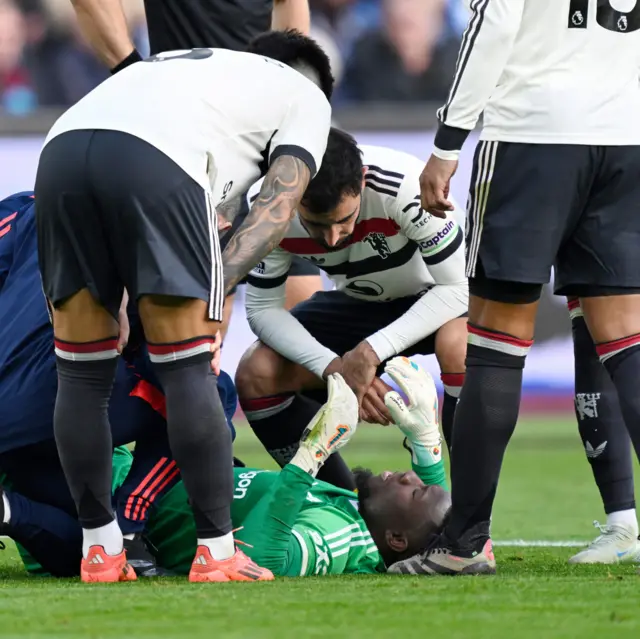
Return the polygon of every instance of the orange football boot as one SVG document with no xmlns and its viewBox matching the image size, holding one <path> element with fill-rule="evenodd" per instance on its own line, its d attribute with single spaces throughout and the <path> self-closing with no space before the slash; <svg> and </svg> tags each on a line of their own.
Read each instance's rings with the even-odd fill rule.
<svg viewBox="0 0 640 639">
<path fill-rule="evenodd" d="M 81 566 L 81 580 L 86 583 L 106 583 L 130 581 L 135 581 L 137 576 L 134 570 L 127 561 L 124 549 L 119 555 L 108 555 L 102 546 L 95 545 L 90 547 L 87 557 L 82 559 Z"/>
<path fill-rule="evenodd" d="M 260 567 L 236 547 L 236 553 L 228 559 L 221 561 L 214 560 L 207 546 L 198 546 L 189 576 L 189 581 L 194 583 L 240 581 L 269 581 L 274 580 L 274 575 L 268 570 Z"/>
</svg>

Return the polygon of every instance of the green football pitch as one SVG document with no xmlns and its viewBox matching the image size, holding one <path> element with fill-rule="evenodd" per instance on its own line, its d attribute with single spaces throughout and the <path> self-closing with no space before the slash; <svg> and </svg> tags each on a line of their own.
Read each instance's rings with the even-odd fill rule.
<svg viewBox="0 0 640 639">
<path fill-rule="evenodd" d="M 569 566 L 565 560 L 576 550 L 568 545 L 594 538 L 593 519 L 604 517 L 573 419 L 548 417 L 522 420 L 507 454 L 493 520 L 499 574 L 495 577 L 439 578 L 387 576 L 373 577 L 330 577 L 284 580 L 262 584 L 189 585 L 183 578 L 125 584 L 84 586 L 79 582 L 26 578 L 11 544 L 0 555 L 0 637 L 82 637 L 173 637 L 229 639 L 309 637 L 493 639 L 568 639 L 640 637 L 640 579 L 634 565 L 600 566 Z M 409 459 L 396 430 L 363 426 L 345 454 L 351 464 L 367 466 L 376 471 L 407 468 Z M 246 427 L 239 429 L 236 452 L 248 465 L 272 466 Z"/>
</svg>

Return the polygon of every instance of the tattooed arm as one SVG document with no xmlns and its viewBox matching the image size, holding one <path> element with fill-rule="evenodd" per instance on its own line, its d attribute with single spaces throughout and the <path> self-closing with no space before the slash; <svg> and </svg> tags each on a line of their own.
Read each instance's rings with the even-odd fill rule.
<svg viewBox="0 0 640 639">
<path fill-rule="evenodd" d="M 223 253 L 223 264 L 225 283 L 225 295 L 246 276 L 250 270 L 276 247 L 284 236 L 301 198 L 310 180 L 310 170 L 306 163 L 293 155 L 282 155 L 275 159 L 268 171 L 259 194 L 246 218 L 233 235 Z"/>
</svg>

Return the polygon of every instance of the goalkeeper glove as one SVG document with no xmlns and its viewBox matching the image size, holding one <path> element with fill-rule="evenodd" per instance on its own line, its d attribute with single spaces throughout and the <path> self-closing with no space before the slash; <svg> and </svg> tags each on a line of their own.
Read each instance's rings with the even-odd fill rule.
<svg viewBox="0 0 640 639">
<path fill-rule="evenodd" d="M 405 446 L 411 451 L 413 463 L 418 466 L 428 467 L 441 461 L 441 437 L 438 418 L 438 401 L 436 388 L 432 376 L 406 357 L 395 357 L 386 364 L 385 371 L 408 398 L 408 406 L 397 391 L 389 391 L 383 399 L 395 423 L 405 436 Z"/>
</svg>

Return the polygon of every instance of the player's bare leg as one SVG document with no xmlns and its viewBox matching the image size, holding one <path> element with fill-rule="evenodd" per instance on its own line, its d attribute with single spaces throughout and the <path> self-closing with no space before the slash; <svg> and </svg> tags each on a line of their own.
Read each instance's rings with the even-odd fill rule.
<svg viewBox="0 0 640 639">
<path fill-rule="evenodd" d="M 449 522 L 438 542 L 421 556 L 409 559 L 390 571 L 429 574 L 491 574 L 496 571 L 490 536 L 490 518 L 504 453 L 517 422 L 521 395 L 522 375 L 526 356 L 533 342 L 537 301 L 519 304 L 493 301 L 472 294 L 470 299 L 468 333 L 469 331 L 465 381 L 455 413 L 452 445 L 455 452 L 451 460 L 452 508 Z"/>
<path fill-rule="evenodd" d="M 320 275 L 297 275 L 288 277 L 286 284 L 286 295 L 285 308 L 289 310 L 312 296 L 316 292 L 323 290 L 323 283 Z"/>
<path fill-rule="evenodd" d="M 139 303 L 140 315 L 145 331 L 150 358 L 166 396 L 169 442 L 190 498 L 195 521 L 198 547 L 190 577 L 191 581 L 217 582 L 235 580 L 256 580 L 273 579 L 271 573 L 256 566 L 235 549 L 230 511 L 233 489 L 233 470 L 231 438 L 216 385 L 216 378 L 211 369 L 212 353 L 219 324 L 208 320 L 208 304 L 201 300 L 159 296 L 143 296 Z"/>
<path fill-rule="evenodd" d="M 58 391 L 54 415 L 54 431 L 62 465 L 77 508 L 80 522 L 83 528 L 83 557 L 81 565 L 81 579 L 86 582 L 132 581 L 136 579 L 135 571 L 127 564 L 122 535 L 115 518 L 111 503 L 112 448 L 108 406 L 118 359 L 118 340 L 120 328 L 117 321 L 93 298 L 87 289 L 82 289 L 53 310 L 53 318 L 58 376 Z"/>
<path fill-rule="evenodd" d="M 450 455 L 454 416 L 456 407 L 464 381 L 467 344 L 467 318 L 457 318 L 443 325 L 436 334 L 435 345 L 435 354 L 441 370 L 441 378 L 444 388 L 444 394 L 441 419 L 442 430 Z"/>
<path fill-rule="evenodd" d="M 326 390 L 326 382 L 303 367 L 288 360 L 260 342 L 256 342 L 243 355 L 236 373 L 236 385 L 241 406 L 255 434 L 280 467 L 290 462 L 298 449 L 300 438 L 305 427 L 323 403 L 300 394 L 304 391 Z M 319 479 L 349 489 L 355 488 L 351 472 L 340 455 L 336 454 L 330 457 L 320 471 Z"/>
</svg>

